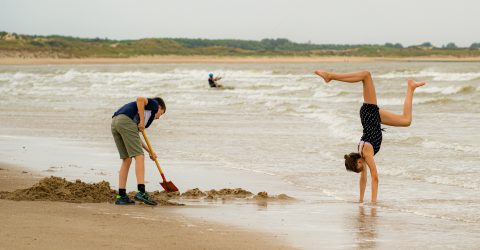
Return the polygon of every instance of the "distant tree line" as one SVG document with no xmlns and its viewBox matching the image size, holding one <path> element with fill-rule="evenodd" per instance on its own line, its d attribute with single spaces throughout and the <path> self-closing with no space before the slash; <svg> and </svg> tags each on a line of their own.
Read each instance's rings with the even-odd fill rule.
<svg viewBox="0 0 480 250">
<path fill-rule="evenodd" d="M 247 50 L 260 51 L 299 51 L 322 50 L 341 50 L 346 49 L 357 48 L 362 45 L 349 45 L 327 44 L 296 43 L 284 38 L 270 39 L 263 39 L 260 41 L 245 40 L 227 39 L 223 40 L 203 39 L 194 39 L 178 38 L 174 38 L 170 39 L 186 47 L 191 48 L 217 46 L 233 48 L 238 48 Z"/>
<path fill-rule="evenodd" d="M 270 39 L 263 39 L 259 41 L 230 39 L 198 39 L 176 38 L 153 38 L 134 40 L 111 40 L 107 38 L 82 38 L 53 35 L 48 36 L 22 35 L 1 31 L 0 36 L 0 56 L 33 56 L 70 58 L 95 57 L 129 57 L 149 55 L 204 55 L 227 56 L 355 56 L 378 57 L 408 57 L 437 55 L 438 56 L 452 56 L 463 57 L 480 56 L 480 43 L 473 43 L 469 48 L 461 48 L 452 43 L 436 47 L 431 42 L 426 42 L 416 45 L 405 47 L 399 43 L 385 43 L 384 45 L 366 44 L 349 45 L 345 44 L 326 44 L 296 43 L 284 38 Z"/>
<path fill-rule="evenodd" d="M 472 43 L 470 47 L 470 49 L 480 49 L 480 43 Z"/>
</svg>

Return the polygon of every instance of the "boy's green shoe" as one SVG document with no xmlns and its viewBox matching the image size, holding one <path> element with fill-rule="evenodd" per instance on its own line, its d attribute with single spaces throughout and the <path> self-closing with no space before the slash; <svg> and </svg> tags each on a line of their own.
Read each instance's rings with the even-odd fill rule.
<svg viewBox="0 0 480 250">
<path fill-rule="evenodd" d="M 131 205 L 135 204 L 135 201 L 131 200 L 128 196 L 123 196 L 117 195 L 116 198 L 115 204 L 118 205 Z"/>
<path fill-rule="evenodd" d="M 157 202 L 156 202 L 152 199 L 151 198 L 147 192 L 139 192 L 141 191 L 137 192 L 135 196 L 134 197 L 136 200 L 141 201 L 148 205 L 157 205 Z"/>
</svg>

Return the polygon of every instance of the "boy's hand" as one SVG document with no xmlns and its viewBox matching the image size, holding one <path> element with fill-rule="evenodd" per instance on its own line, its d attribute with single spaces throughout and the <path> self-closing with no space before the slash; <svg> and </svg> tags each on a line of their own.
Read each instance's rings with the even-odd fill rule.
<svg viewBox="0 0 480 250">
<path fill-rule="evenodd" d="M 151 160 L 154 161 L 155 161 L 155 160 L 157 157 L 158 156 L 154 153 L 149 155 Z"/>
</svg>

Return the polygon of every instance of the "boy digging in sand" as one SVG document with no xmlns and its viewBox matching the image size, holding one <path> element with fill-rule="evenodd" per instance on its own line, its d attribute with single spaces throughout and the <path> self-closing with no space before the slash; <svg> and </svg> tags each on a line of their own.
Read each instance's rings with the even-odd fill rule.
<svg viewBox="0 0 480 250">
<path fill-rule="evenodd" d="M 378 183 L 378 175 L 374 156 L 380 149 L 382 138 L 382 133 L 381 124 L 397 127 L 406 127 L 410 126 L 412 119 L 412 107 L 413 95 L 416 88 L 425 85 L 425 82 L 417 82 L 413 80 L 408 80 L 406 94 L 404 102 L 403 114 L 395 114 L 388 111 L 377 106 L 377 99 L 374 84 L 370 72 L 366 71 L 349 73 L 338 73 L 318 70 L 314 73 L 323 78 L 327 84 L 332 80 L 343 82 L 352 83 L 362 82 L 363 86 L 363 94 L 364 102 L 360 110 L 360 116 L 363 129 L 363 134 L 358 145 L 358 152 L 353 152 L 344 156 L 346 170 L 361 173 L 360 180 L 360 197 L 359 201 L 363 202 L 367 181 L 367 174 L 366 165 L 370 170 L 372 180 L 371 187 L 372 189 L 371 200 L 373 204 L 377 201 Z"/>
<path fill-rule="evenodd" d="M 122 205 L 136 204 L 127 196 L 126 189 L 126 185 L 129 169 L 133 158 L 135 158 L 135 169 L 138 187 L 138 191 L 134 198 L 149 205 L 158 205 L 155 201 L 151 199 L 145 190 L 144 177 L 145 173 L 144 166 L 144 155 L 142 147 L 149 153 L 151 159 L 155 160 L 157 156 L 153 153 L 149 151 L 148 147 L 140 138 L 139 132 L 150 126 L 155 119 L 159 119 L 166 111 L 166 107 L 162 98 L 158 97 L 152 98 L 138 97 L 135 102 L 131 102 L 124 105 L 113 114 L 112 119 L 111 130 L 122 162 L 119 174 L 119 194 L 117 195 L 115 204 Z"/>
</svg>

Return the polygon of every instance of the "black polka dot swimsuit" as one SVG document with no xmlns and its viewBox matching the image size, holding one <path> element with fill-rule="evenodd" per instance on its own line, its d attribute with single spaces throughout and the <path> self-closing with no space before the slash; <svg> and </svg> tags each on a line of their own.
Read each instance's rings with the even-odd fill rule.
<svg viewBox="0 0 480 250">
<path fill-rule="evenodd" d="M 360 115 L 361 121 L 363 128 L 363 136 L 361 137 L 361 141 L 370 143 L 373 147 L 374 151 L 374 155 L 378 153 L 380 149 L 382 141 L 382 137 L 381 120 L 379 111 L 379 107 L 375 104 L 364 103 L 360 110 Z"/>
</svg>

